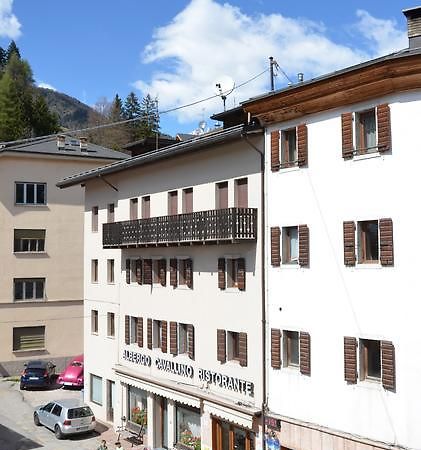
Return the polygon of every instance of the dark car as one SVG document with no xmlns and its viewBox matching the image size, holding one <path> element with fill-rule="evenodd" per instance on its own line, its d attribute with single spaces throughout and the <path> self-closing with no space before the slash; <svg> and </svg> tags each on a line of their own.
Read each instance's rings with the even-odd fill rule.
<svg viewBox="0 0 421 450">
<path fill-rule="evenodd" d="M 33 360 L 26 363 L 24 369 L 21 374 L 20 385 L 20 389 L 22 390 L 28 387 L 42 387 L 51 385 L 55 379 L 55 365 L 50 361 Z"/>
</svg>

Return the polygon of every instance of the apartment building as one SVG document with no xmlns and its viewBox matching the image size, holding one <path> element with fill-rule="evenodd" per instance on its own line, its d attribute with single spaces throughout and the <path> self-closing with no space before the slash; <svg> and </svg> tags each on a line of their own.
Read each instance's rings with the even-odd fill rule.
<svg viewBox="0 0 421 450">
<path fill-rule="evenodd" d="M 421 394 L 421 359 L 418 352 L 421 338 L 417 331 L 420 312 L 418 280 L 419 275 L 418 254 L 420 247 L 416 234 L 421 213 L 417 206 L 416 193 L 420 188 L 421 49 L 421 7 L 403 11 L 408 19 L 409 47 L 399 52 L 253 99 L 243 104 L 245 110 L 259 118 L 266 128 L 267 218 L 267 271 L 268 415 L 272 421 L 268 429 L 273 443 L 277 437 L 283 447 L 296 450 L 421 448 L 421 432 L 417 421 Z"/>
<path fill-rule="evenodd" d="M 7 375 L 21 372 L 24 361 L 35 358 L 54 360 L 59 370 L 67 358 L 83 352 L 83 224 L 84 194 L 79 188 L 62 191 L 56 187 L 57 181 L 73 173 L 93 168 L 127 157 L 127 155 L 88 143 L 84 138 L 75 140 L 63 135 L 57 138 L 35 139 L 31 141 L 0 146 L 0 255 L 1 259 L 0 282 L 0 375 Z"/>
<path fill-rule="evenodd" d="M 260 228 L 261 194 L 261 154 L 264 145 L 263 132 L 258 126 L 240 124 L 104 167 L 67 178 L 58 184 L 61 189 L 83 184 L 85 191 L 85 305 L 85 398 L 99 419 L 112 423 L 115 428 L 124 428 L 133 423 L 146 425 L 145 443 L 150 447 L 172 448 L 176 444 L 188 449 L 207 449 L 225 450 L 261 448 L 262 366 L 262 277 Z"/>
</svg>

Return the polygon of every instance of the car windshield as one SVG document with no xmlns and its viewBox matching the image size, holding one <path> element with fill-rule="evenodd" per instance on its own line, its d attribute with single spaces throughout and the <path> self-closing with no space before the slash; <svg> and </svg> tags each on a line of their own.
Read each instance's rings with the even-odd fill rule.
<svg viewBox="0 0 421 450">
<path fill-rule="evenodd" d="M 92 416 L 93 414 L 92 410 L 87 406 L 83 407 L 75 408 L 68 410 L 68 419 L 73 419 L 85 417 Z"/>
<path fill-rule="evenodd" d="M 75 361 L 71 363 L 71 366 L 80 367 L 82 366 L 82 363 L 77 361 Z"/>
</svg>

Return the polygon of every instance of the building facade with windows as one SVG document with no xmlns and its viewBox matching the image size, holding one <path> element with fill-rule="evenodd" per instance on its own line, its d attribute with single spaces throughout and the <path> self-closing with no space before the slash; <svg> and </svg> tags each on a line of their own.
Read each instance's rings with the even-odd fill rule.
<svg viewBox="0 0 421 450">
<path fill-rule="evenodd" d="M 237 125 L 111 165 L 105 168 L 71 177 L 59 183 L 60 188 L 83 184 L 85 188 L 85 396 L 98 418 L 112 423 L 114 427 L 129 428 L 138 422 L 144 426 L 148 447 L 172 448 L 177 443 L 191 449 L 248 450 L 261 447 L 260 414 L 262 403 L 261 373 L 262 369 L 262 277 L 260 229 L 261 187 L 261 153 L 264 143 L 262 129 Z"/>
<path fill-rule="evenodd" d="M 64 192 L 55 187 L 58 180 L 77 171 L 86 170 L 126 157 L 126 155 L 88 143 L 85 139 L 76 140 L 60 135 L 57 139 L 38 139 L 20 144 L 0 146 L 0 178 L 1 182 L 0 205 L 0 251 L 2 268 L 0 272 L 0 376 L 21 372 L 23 361 L 33 358 L 52 359 L 60 368 L 68 357 L 81 353 L 83 346 L 83 268 L 83 215 L 84 201 L 83 192 L 76 188 Z"/>
<path fill-rule="evenodd" d="M 421 340 L 416 330 L 420 308 L 418 302 L 418 259 L 419 243 L 413 236 L 420 216 L 416 203 L 416 193 L 419 188 L 421 95 L 420 8 L 407 11 L 410 48 L 248 101 L 243 105 L 246 111 L 258 117 L 266 127 L 267 217 L 267 298 L 269 322 L 267 332 L 268 416 L 273 419 L 274 429 L 270 439 L 278 439 L 285 448 L 298 450 L 335 449 L 372 449 L 421 448 L 421 434 L 417 421 L 421 388 L 418 381 L 421 374 L 421 359 L 417 356 Z"/>
</svg>

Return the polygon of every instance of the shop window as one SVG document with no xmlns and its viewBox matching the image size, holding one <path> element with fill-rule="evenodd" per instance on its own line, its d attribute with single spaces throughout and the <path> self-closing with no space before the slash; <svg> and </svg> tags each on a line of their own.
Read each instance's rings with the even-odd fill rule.
<svg viewBox="0 0 421 450">
<path fill-rule="evenodd" d="M 176 422 L 176 436 L 177 442 L 188 446 L 196 450 L 201 448 L 201 436 L 200 417 L 200 413 L 199 409 L 183 407 L 177 405 Z"/>
<path fill-rule="evenodd" d="M 99 404 L 97 405 L 102 405 L 102 378 L 98 376 L 91 374 L 90 383 L 90 400 L 94 403 Z"/>
<path fill-rule="evenodd" d="M 127 416 L 130 421 L 137 423 L 141 422 L 140 424 L 144 425 L 145 428 L 147 428 L 147 392 L 141 389 L 129 385 L 128 398 L 128 407 Z"/>
</svg>

